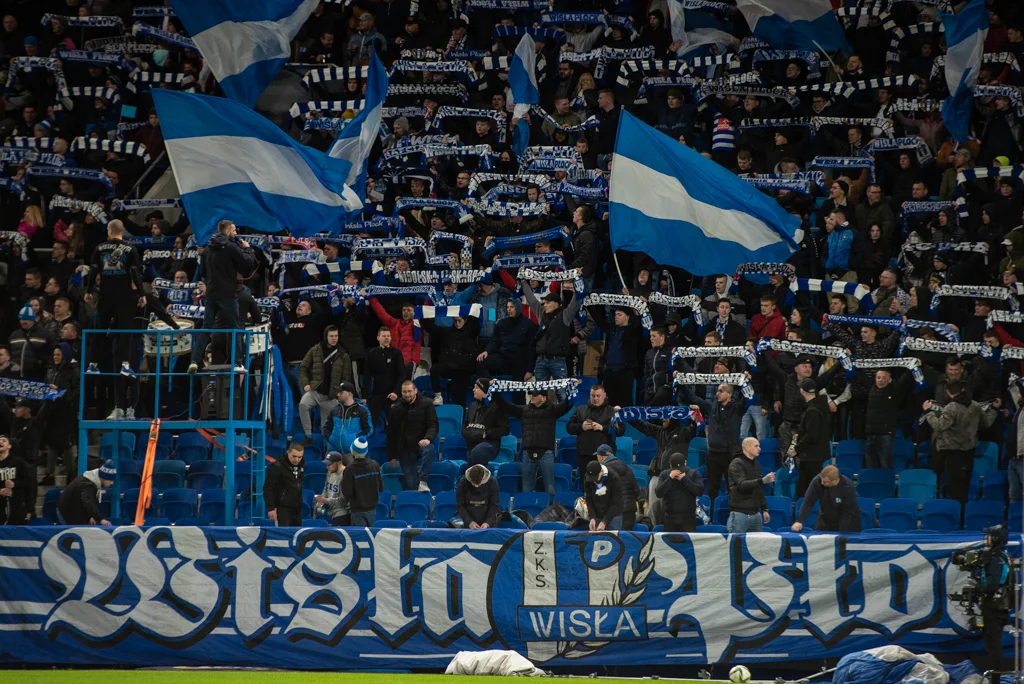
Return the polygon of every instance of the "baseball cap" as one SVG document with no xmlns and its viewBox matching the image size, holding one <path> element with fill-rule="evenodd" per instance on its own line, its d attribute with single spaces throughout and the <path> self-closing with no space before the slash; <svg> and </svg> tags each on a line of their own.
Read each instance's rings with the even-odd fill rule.
<svg viewBox="0 0 1024 684">
<path fill-rule="evenodd" d="M 816 393 L 816 385 L 814 381 L 808 378 L 803 380 L 799 384 L 799 390 L 809 393 Z"/>
<path fill-rule="evenodd" d="M 353 383 L 345 381 L 340 385 L 339 392 L 349 392 L 354 395 L 357 393 L 356 387 Z"/>
<path fill-rule="evenodd" d="M 686 465 L 686 456 L 681 453 L 675 453 L 670 456 L 669 462 L 671 469 L 678 469 L 682 470 Z"/>
<path fill-rule="evenodd" d="M 1001 242 L 1002 245 L 1011 246 L 1013 245 L 1012 241 L 1007 238 Z"/>
<path fill-rule="evenodd" d="M 804 355 L 798 358 L 798 359 L 795 365 L 800 365 L 804 364 L 813 365 L 814 362 L 812 357 Z"/>
<path fill-rule="evenodd" d="M 602 444 L 595 450 L 594 455 L 607 456 L 614 455 L 614 452 L 610 446 L 606 444 Z"/>
<path fill-rule="evenodd" d="M 541 299 L 544 301 L 549 301 L 557 303 L 561 303 L 561 295 L 557 292 L 550 292 Z"/>
<path fill-rule="evenodd" d="M 325 463 L 330 464 L 341 462 L 343 458 L 342 454 L 336 451 L 332 451 L 327 454 L 324 460 Z"/>
<path fill-rule="evenodd" d="M 596 482 L 599 478 L 603 468 L 601 464 L 595 460 L 590 462 L 587 466 L 586 471 L 586 482 Z"/>
</svg>

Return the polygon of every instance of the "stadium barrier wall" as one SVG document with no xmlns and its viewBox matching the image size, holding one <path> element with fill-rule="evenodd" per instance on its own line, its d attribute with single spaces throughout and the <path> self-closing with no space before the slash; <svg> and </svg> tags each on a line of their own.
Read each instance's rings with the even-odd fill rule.
<svg viewBox="0 0 1024 684">
<path fill-rule="evenodd" d="M 980 542 L 980 535 L 745 535 L 422 530 L 339 528 L 180 527 L 0 527 L 0 654 L 5 662 L 63 665 L 256 666 L 303 669 L 390 668 L 443 668 L 458 650 L 515 649 L 541 666 L 637 665 L 794 660 L 832 657 L 889 643 L 929 652 L 982 650 L 979 635 L 967 632 L 962 614 L 946 598 L 947 591 L 963 585 L 968 575 L 949 563 L 951 551 Z"/>
</svg>

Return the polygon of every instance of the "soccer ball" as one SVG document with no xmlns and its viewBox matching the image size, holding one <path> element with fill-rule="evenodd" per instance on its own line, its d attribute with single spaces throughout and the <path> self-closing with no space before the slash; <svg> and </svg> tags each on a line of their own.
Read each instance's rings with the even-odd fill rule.
<svg viewBox="0 0 1024 684">
<path fill-rule="evenodd" d="M 748 668 L 742 665 L 732 667 L 729 673 L 729 678 L 730 682 L 734 682 L 743 683 L 750 682 L 751 678 L 751 674 Z"/>
</svg>

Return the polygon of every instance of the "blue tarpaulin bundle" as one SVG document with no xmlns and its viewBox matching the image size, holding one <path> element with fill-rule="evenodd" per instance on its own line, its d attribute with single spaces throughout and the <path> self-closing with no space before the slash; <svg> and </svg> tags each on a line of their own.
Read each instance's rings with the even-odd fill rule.
<svg viewBox="0 0 1024 684">
<path fill-rule="evenodd" d="M 930 654 L 917 654 L 898 646 L 885 646 L 846 655 L 840 660 L 833 677 L 832 684 L 981 684 L 983 680 L 981 675 L 969 660 L 956 665 L 944 665 Z"/>
</svg>

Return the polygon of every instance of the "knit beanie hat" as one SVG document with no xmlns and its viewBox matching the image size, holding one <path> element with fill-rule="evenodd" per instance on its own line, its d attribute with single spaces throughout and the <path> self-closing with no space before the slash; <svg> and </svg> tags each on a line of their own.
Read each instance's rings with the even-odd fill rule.
<svg viewBox="0 0 1024 684">
<path fill-rule="evenodd" d="M 112 460 L 107 459 L 99 469 L 99 475 L 101 479 L 108 480 L 115 480 L 117 473 Z"/>
<path fill-rule="evenodd" d="M 30 303 L 26 303 L 20 310 L 17 316 L 19 321 L 23 320 L 34 321 L 36 320 L 36 315 Z"/>
<path fill-rule="evenodd" d="M 359 436 L 352 442 L 351 451 L 356 458 L 365 458 L 368 453 L 368 443 L 365 437 Z"/>
</svg>

